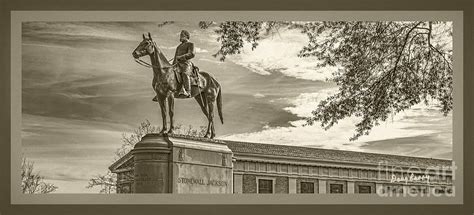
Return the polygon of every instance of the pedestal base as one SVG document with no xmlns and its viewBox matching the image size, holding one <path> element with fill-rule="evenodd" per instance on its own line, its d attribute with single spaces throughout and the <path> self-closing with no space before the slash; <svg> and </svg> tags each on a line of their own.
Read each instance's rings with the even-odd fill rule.
<svg viewBox="0 0 474 215">
<path fill-rule="evenodd" d="M 233 193 L 232 179 L 233 177 L 232 166 L 232 152 L 226 145 L 217 141 L 200 138 L 195 140 L 187 138 L 182 138 L 178 135 L 167 136 L 169 135 L 148 134 L 137 144 L 132 152 L 134 159 L 134 169 L 135 169 L 133 189 L 135 193 L 204 193 L 208 194 L 225 193 Z"/>
</svg>

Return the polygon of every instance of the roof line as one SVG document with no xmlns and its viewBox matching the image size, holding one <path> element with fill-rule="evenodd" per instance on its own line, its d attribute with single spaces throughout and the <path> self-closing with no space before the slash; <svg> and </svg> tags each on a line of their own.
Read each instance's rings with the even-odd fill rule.
<svg viewBox="0 0 474 215">
<path fill-rule="evenodd" d="M 324 151 L 341 152 L 355 153 L 362 154 L 368 154 L 377 156 L 380 155 L 397 157 L 412 158 L 427 159 L 443 161 L 452 161 L 452 159 L 432 158 L 427 157 L 413 156 L 399 155 L 380 153 L 368 152 L 364 152 L 347 150 L 329 149 L 313 147 L 303 146 L 286 145 L 280 144 L 259 143 L 253 142 L 247 142 L 228 140 L 224 140 L 225 143 L 249 144 L 257 144 L 275 146 L 282 147 L 280 146 L 286 147 L 290 147 L 303 149 L 320 150 Z"/>
</svg>

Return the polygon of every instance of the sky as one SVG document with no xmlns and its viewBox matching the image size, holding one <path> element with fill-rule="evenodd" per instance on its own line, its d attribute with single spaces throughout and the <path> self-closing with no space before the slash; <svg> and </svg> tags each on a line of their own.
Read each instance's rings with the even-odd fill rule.
<svg viewBox="0 0 474 215">
<path fill-rule="evenodd" d="M 155 96 L 151 87 L 152 71 L 135 63 L 131 54 L 142 39 L 142 33 L 149 32 L 158 45 L 168 58 L 172 58 L 176 47 L 179 43 L 179 33 L 183 28 L 189 31 L 197 52 L 193 62 L 203 71 L 211 73 L 222 86 L 224 125 L 216 120 L 216 139 L 291 145 L 447 159 L 452 159 L 452 115 L 445 116 L 433 105 L 417 105 L 411 109 L 393 116 L 388 120 L 372 130 L 371 134 L 356 141 L 349 141 L 355 130 L 356 118 L 343 119 L 327 132 L 318 125 L 304 126 L 304 117 L 308 117 L 320 101 L 338 91 L 337 85 L 326 80 L 336 68 L 316 68 L 317 58 L 297 58 L 297 53 L 307 42 L 306 36 L 298 31 L 282 29 L 278 33 L 264 37 L 257 48 L 253 51 L 247 45 L 241 54 L 228 57 L 224 63 L 211 56 L 220 48 L 212 28 L 203 30 L 198 28 L 198 23 L 188 22 L 178 22 L 160 27 L 154 22 L 26 22 L 22 27 L 22 150 L 23 156 L 34 162 L 36 170 L 49 182 L 59 187 L 57 193 L 97 193 L 99 189 L 87 189 L 88 180 L 97 175 L 106 173 L 108 167 L 115 159 L 115 152 L 121 145 L 122 134 L 132 132 L 141 122 L 148 120 L 154 125 L 161 126 L 161 116 L 159 106 L 150 100 Z M 198 128 L 208 123 L 194 100 L 176 100 L 175 105 L 175 120 L 177 124 Z"/>
</svg>

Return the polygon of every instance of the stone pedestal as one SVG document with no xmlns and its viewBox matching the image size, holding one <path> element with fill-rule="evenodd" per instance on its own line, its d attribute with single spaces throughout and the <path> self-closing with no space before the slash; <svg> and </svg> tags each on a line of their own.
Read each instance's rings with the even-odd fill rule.
<svg viewBox="0 0 474 215">
<path fill-rule="evenodd" d="M 135 193 L 204 193 L 208 194 L 223 193 L 233 193 L 232 180 L 233 176 L 232 167 L 232 152 L 226 145 L 218 141 L 201 138 L 192 138 L 188 137 L 184 138 L 178 135 L 168 135 L 148 134 L 137 144 L 132 152 L 134 159 L 135 176 L 134 181 L 134 188 Z"/>
<path fill-rule="evenodd" d="M 146 135 L 141 141 L 136 144 L 132 152 L 134 159 L 134 180 L 133 187 L 134 193 L 170 193 L 170 163 L 172 144 L 162 136 L 154 135 Z"/>
</svg>

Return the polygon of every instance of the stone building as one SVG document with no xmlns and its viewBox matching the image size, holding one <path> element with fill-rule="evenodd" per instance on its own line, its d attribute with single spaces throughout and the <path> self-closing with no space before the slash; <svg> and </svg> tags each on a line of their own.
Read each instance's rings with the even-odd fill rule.
<svg viewBox="0 0 474 215">
<path fill-rule="evenodd" d="M 109 167 L 112 172 L 117 174 L 117 193 L 124 193 L 310 193 L 320 194 L 329 193 L 353 193 L 395 195 L 401 195 L 405 193 L 416 193 L 420 195 L 452 193 L 452 161 L 448 160 L 335 150 L 294 146 L 215 140 L 176 135 L 166 135 L 148 134 L 138 143 L 133 150 L 121 158 Z"/>
</svg>

